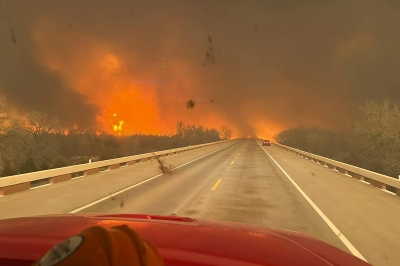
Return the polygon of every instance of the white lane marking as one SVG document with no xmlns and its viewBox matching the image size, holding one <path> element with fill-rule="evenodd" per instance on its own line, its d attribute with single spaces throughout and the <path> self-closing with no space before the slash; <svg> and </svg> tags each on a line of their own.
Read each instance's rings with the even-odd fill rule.
<svg viewBox="0 0 400 266">
<path fill-rule="evenodd" d="M 79 208 L 69 212 L 70 213 L 76 213 L 82 210 L 92 206 L 101 202 L 112 197 L 128 190 L 143 184 L 156 178 L 162 175 L 163 174 L 160 174 L 140 182 L 127 188 L 121 190 L 102 198 L 98 200 L 83 206 Z"/>
<path fill-rule="evenodd" d="M 148 182 L 162 175 L 163 174 L 159 174 L 157 175 L 152 177 L 124 189 L 118 191 L 100 199 L 88 204 L 76 209 L 69 212 L 70 213 L 76 213 L 87 208 L 99 203 L 103 201 L 119 194 Z M 210 153 L 202 156 L 186 163 L 172 169 L 172 171 L 174 170 L 182 167 L 212 154 L 226 148 L 231 146 L 237 143 L 237 142 L 234 143 L 217 150 Z"/>
<path fill-rule="evenodd" d="M 264 151 L 274 162 L 280 169 L 284 174 L 298 190 L 302 195 L 314 209 L 327 224 L 330 228 L 350 251 L 353 255 L 367 262 L 367 261 L 361 254 L 350 242 L 343 234 L 329 219 L 319 208 L 306 194 L 297 184 L 286 172 L 275 160 L 261 145 L 260 146 Z"/>
</svg>

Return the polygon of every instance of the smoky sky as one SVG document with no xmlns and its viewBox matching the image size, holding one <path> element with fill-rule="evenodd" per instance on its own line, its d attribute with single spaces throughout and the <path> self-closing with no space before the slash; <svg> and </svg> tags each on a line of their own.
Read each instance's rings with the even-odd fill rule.
<svg viewBox="0 0 400 266">
<path fill-rule="evenodd" d="M 156 83 L 157 106 L 164 117 L 170 117 L 168 122 L 187 119 L 216 116 L 234 127 L 238 134 L 250 134 L 299 125 L 313 125 L 336 129 L 348 129 L 354 121 L 359 106 L 367 100 L 389 98 L 400 101 L 400 2 L 395 0 L 307 1 L 228 0 L 210 1 L 178 0 L 126 1 L 90 0 L 86 1 L 17 1 L 3 0 L 0 7 L 0 89 L 10 103 L 25 111 L 36 110 L 52 113 L 67 124 L 91 125 L 102 107 L 66 81 L 67 72 L 73 72 L 76 67 L 71 58 L 84 64 L 90 63 L 90 49 L 85 46 L 88 41 L 98 43 L 123 60 L 125 69 L 140 83 Z M 46 40 L 56 56 L 71 63 L 63 71 L 50 69 L 41 56 L 47 49 L 40 50 L 33 33 L 42 18 L 57 25 L 57 30 L 46 34 Z M 186 101 L 196 99 L 196 106 L 190 110 L 185 110 Z M 166 64 L 160 70 L 158 62 Z M 214 61 L 206 64 L 211 55 Z"/>
<path fill-rule="evenodd" d="M 42 65 L 40 61 L 35 60 L 35 45 L 31 37 L 31 30 L 30 26 L 34 23 L 35 17 L 42 14 L 34 10 L 28 11 L 30 5 L 23 6 L 23 1 L 17 3 L 13 3 L 8 1 L 2 1 L 0 8 L 0 30 L 1 34 L 0 45 L 0 90 L 6 97 L 6 101 L 22 111 L 39 111 L 47 113 L 59 119 L 62 124 L 70 126 L 74 124 L 92 126 L 96 122 L 93 118 L 99 109 L 94 105 L 88 104 L 86 98 L 64 84 L 62 80 L 62 73 L 58 73 Z"/>
</svg>

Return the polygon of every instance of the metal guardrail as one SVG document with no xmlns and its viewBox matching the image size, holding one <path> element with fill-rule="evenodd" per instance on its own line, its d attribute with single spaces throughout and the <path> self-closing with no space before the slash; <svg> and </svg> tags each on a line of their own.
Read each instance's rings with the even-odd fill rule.
<svg viewBox="0 0 400 266">
<path fill-rule="evenodd" d="M 378 188 L 395 194 L 400 197 L 400 180 L 384 175 L 361 168 L 317 155 L 287 146 L 278 143 L 274 143 L 274 145 L 278 146 L 288 151 L 320 164 L 349 176 L 353 177 L 361 181 L 367 182 L 374 186 Z"/>
<path fill-rule="evenodd" d="M 226 142 L 226 141 L 215 142 L 202 144 L 167 150 L 159 151 L 153 153 L 149 153 L 118 158 L 114 159 L 95 162 L 59 168 L 23 174 L 5 177 L 0 178 L 0 195 L 7 195 L 37 187 L 43 186 L 70 180 L 79 177 L 90 175 L 109 170 L 112 170 L 142 162 L 154 159 L 157 157 L 162 157 L 193 150 L 221 143 Z"/>
</svg>

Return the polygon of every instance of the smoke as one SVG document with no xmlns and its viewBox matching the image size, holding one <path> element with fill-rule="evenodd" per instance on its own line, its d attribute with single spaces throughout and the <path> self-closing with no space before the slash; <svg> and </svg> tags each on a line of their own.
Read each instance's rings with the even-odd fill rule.
<svg viewBox="0 0 400 266">
<path fill-rule="evenodd" d="M 26 9 L 30 7 L 22 7 L 26 10 L 21 10 L 8 1 L 3 1 L 0 11 L 0 34 L 2 35 L 0 45 L 0 88 L 1 92 L 6 98 L 7 102 L 22 111 L 39 111 L 47 113 L 59 119 L 62 124 L 68 126 L 75 124 L 88 127 L 94 126 L 96 122 L 96 115 L 99 109 L 94 105 L 89 104 L 87 99 L 84 95 L 80 94 L 64 83 L 62 74 L 47 67 L 38 59 L 37 61 L 34 41 L 31 37 L 31 25 L 34 24 L 35 17 L 28 13 Z"/>
<path fill-rule="evenodd" d="M 95 0 L 79 1 L 16 1 L 4 0 L 0 7 L 0 89 L 11 103 L 24 110 L 39 110 L 51 113 L 67 123 L 83 125 L 107 125 L 109 116 L 115 112 L 124 122 L 123 127 L 133 132 L 164 133 L 171 131 L 176 121 L 214 126 L 228 125 L 234 129 L 236 136 L 252 134 L 270 136 L 287 127 L 299 125 L 315 125 L 327 128 L 346 129 L 352 125 L 358 106 L 368 99 L 392 98 L 400 101 L 400 80 L 397 75 L 400 64 L 400 11 L 398 2 L 389 0 L 310 1 L 188 1 L 184 0 L 126 1 Z M 196 103 L 193 109 L 187 109 L 185 105 L 190 99 Z"/>
</svg>

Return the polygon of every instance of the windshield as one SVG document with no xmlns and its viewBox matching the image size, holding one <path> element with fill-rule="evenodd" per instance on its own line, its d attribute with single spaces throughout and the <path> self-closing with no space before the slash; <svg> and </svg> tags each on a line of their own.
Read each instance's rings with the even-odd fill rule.
<svg viewBox="0 0 400 266">
<path fill-rule="evenodd" d="M 158 0 L 148 1 L 68 0 L 54 1 L 0 0 L 0 195 L 0 219 L 63 213 L 139 214 L 172 215 L 217 221 L 227 221 L 293 231 L 318 239 L 374 265 L 397 265 L 400 260 L 400 245 L 397 236 L 400 232 L 400 182 L 400 111 L 400 4 L 399 0 L 307 1 L 288 0 L 276 1 L 246 0 Z"/>
</svg>

